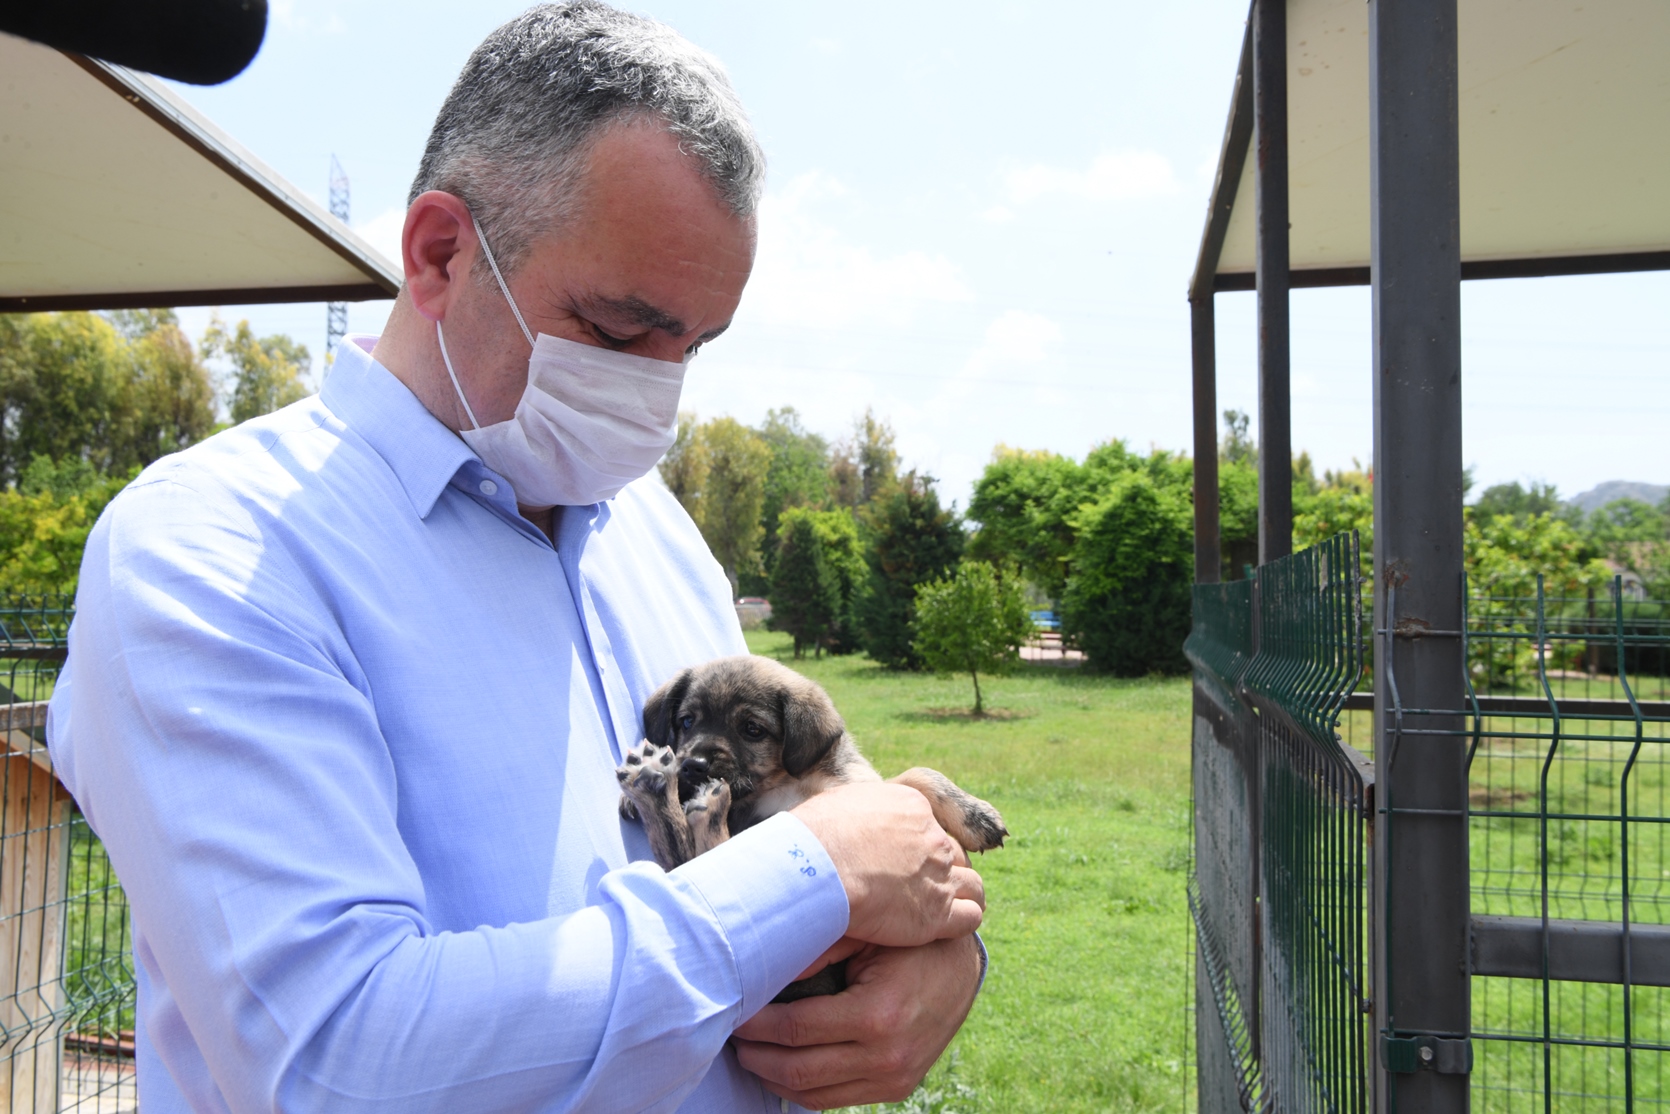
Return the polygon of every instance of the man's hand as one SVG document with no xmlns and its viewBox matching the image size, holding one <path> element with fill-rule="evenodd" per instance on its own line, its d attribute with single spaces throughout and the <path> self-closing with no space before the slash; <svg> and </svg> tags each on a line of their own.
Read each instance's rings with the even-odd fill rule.
<svg viewBox="0 0 1670 1114">
<path fill-rule="evenodd" d="M 915 1089 L 947 1046 L 971 1008 L 979 982 L 981 966 L 979 946 L 969 935 L 910 948 L 867 947 L 848 961 L 849 988 L 839 994 L 768 1005 L 735 1032 L 733 1039 L 741 1066 L 759 1075 L 770 1093 L 813 1109 L 902 1100 Z"/>
<path fill-rule="evenodd" d="M 843 786 L 814 796 L 792 811 L 816 836 L 833 862 L 846 891 L 850 914 L 846 936 L 869 943 L 894 947 L 907 947 L 970 934 L 978 928 L 983 914 L 984 894 L 980 876 L 967 866 L 967 855 L 937 824 L 926 799 L 914 789 L 888 783 L 866 783 Z"/>
</svg>

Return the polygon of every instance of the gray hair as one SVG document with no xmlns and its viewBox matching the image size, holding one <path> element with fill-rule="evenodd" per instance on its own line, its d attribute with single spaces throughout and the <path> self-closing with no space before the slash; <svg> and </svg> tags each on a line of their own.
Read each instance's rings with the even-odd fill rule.
<svg viewBox="0 0 1670 1114">
<path fill-rule="evenodd" d="M 497 29 L 472 53 L 437 116 L 407 202 L 428 190 L 441 190 L 463 198 L 489 235 L 495 257 L 507 273 L 519 267 L 532 243 L 569 216 L 590 145 L 611 125 L 637 118 L 658 120 L 674 135 L 733 214 L 752 216 L 763 187 L 764 156 L 722 64 L 663 24 L 613 8 L 597 0 L 537 5 Z"/>
</svg>

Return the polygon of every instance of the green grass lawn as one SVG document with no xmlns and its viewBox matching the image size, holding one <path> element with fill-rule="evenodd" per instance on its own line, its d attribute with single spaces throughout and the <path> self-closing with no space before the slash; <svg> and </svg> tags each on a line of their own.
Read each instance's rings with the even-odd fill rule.
<svg viewBox="0 0 1670 1114">
<path fill-rule="evenodd" d="M 1012 834 L 1006 847 L 975 861 L 986 881 L 989 908 L 982 932 L 992 959 L 987 981 L 967 1024 L 926 1084 L 926 1090 L 968 1096 L 944 1103 L 944 1110 L 992 1112 L 1180 1111 L 1192 1107 L 1192 1080 L 1187 1069 L 1189 922 L 1184 893 L 1189 843 L 1189 686 L 1186 678 L 1122 680 L 1039 666 L 983 684 L 992 718 L 971 720 L 972 690 L 968 679 L 890 672 L 859 656 L 792 661 L 787 636 L 751 631 L 753 652 L 780 658 L 825 685 L 865 754 L 886 776 L 918 764 L 933 766 L 1000 809 Z M 905 1109 L 942 1109 L 919 1099 Z"/>
</svg>

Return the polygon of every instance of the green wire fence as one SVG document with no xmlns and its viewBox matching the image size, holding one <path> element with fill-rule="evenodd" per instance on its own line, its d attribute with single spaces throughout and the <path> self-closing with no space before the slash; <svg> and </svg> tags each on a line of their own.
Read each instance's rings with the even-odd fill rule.
<svg viewBox="0 0 1670 1114">
<path fill-rule="evenodd" d="M 1341 742 L 1336 729 L 1341 709 L 1363 673 L 1361 596 L 1356 536 L 1344 534 L 1286 560 L 1265 565 L 1251 580 L 1195 588 L 1195 624 L 1185 647 L 1196 675 L 1194 750 L 1195 770 L 1196 868 L 1191 886 L 1201 983 L 1214 991 L 1202 997 L 1198 1059 L 1202 1110 L 1226 1109 L 1230 1082 L 1220 1065 L 1231 1066 L 1235 1094 L 1243 1109 L 1360 1112 L 1367 1111 L 1368 999 L 1366 915 L 1372 772 L 1365 760 Z"/>
<path fill-rule="evenodd" d="M 1517 598 L 1468 591 L 1464 640 L 1467 708 L 1403 709 L 1406 734 L 1464 733 L 1468 749 L 1468 857 L 1472 896 L 1469 923 L 1454 927 L 1472 941 L 1472 1106 L 1496 1114 L 1661 1110 L 1670 1102 L 1670 702 L 1670 603 L 1626 598 L 1621 579 L 1609 590 L 1570 598 L 1545 595 L 1539 577 L 1536 594 Z M 1197 587 L 1187 654 L 1194 668 L 1195 867 L 1189 888 L 1197 951 L 1197 1077 L 1201 1110 L 1366 1111 L 1374 1102 L 1370 904 L 1373 791 L 1372 746 L 1370 685 L 1374 669 L 1355 539 L 1342 537 L 1259 569 L 1251 580 Z M 1394 839 L 1398 815 L 1387 814 L 1384 832 Z"/>
<path fill-rule="evenodd" d="M 136 1109 L 133 1042 L 135 992 L 128 907 L 101 845 L 54 774 L 45 743 L 45 711 L 65 656 L 72 603 L 59 597 L 0 597 L 0 770 L 0 1109 L 10 1114 L 74 1111 L 83 1114 L 115 1114 Z"/>
</svg>

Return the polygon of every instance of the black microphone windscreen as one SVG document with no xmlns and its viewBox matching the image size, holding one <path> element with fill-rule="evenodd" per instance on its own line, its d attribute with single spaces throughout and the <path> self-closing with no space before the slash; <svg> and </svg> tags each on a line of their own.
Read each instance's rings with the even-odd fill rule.
<svg viewBox="0 0 1670 1114">
<path fill-rule="evenodd" d="M 263 40 L 267 19 L 267 0 L 0 0 L 0 30 L 65 50 L 188 83 L 206 85 L 222 83 L 241 72 L 253 60 Z"/>
</svg>

